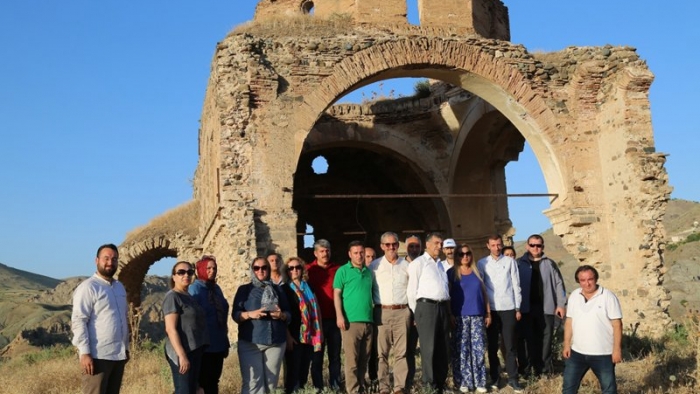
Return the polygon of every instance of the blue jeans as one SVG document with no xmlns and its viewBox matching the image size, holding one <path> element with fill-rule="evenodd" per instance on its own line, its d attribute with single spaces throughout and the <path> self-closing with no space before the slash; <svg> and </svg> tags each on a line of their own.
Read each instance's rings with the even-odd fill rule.
<svg viewBox="0 0 700 394">
<path fill-rule="evenodd" d="M 565 369 L 563 375 L 563 385 L 562 394 L 576 394 L 580 386 L 582 378 L 589 369 L 593 370 L 600 384 L 602 393 L 605 394 L 616 394 L 617 390 L 615 374 L 615 365 L 612 361 L 612 355 L 586 355 L 578 353 L 572 350 L 569 358 L 565 360 Z"/>
<path fill-rule="evenodd" d="M 165 356 L 170 366 L 172 374 L 175 391 L 173 392 L 176 394 L 196 394 L 198 386 L 199 377 L 204 346 L 187 353 L 187 357 L 190 363 L 190 369 L 184 374 L 179 373 L 179 366 L 174 363 L 166 354 Z"/>
</svg>

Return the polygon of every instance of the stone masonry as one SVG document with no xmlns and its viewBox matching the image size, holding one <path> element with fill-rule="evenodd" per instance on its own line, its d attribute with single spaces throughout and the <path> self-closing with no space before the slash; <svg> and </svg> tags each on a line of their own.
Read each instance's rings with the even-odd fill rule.
<svg viewBox="0 0 700 394">
<path fill-rule="evenodd" d="M 203 107 L 199 137 L 199 162 L 195 173 L 193 200 L 129 234 L 121 246 L 120 279 L 126 284 L 130 300 L 138 305 L 139 287 L 149 266 L 164 256 L 195 261 L 203 252 L 218 256 L 221 285 L 230 299 L 239 284 L 246 282 L 251 258 L 275 250 L 287 257 L 305 254 L 303 236 L 307 223 L 314 227 L 314 237 L 332 240 L 334 260 L 344 261 L 346 241 L 358 237 L 374 245 L 383 231 L 407 233 L 438 230 L 485 253 L 483 246 L 491 233 L 513 237 L 506 196 L 505 165 L 518 157 L 526 141 L 533 148 L 552 198 L 546 214 L 566 247 L 583 264 L 595 265 L 601 272 L 601 282 L 622 296 L 625 328 L 659 336 L 670 322 L 667 312 L 669 297 L 662 287 L 664 232 L 661 222 L 671 190 L 664 167 L 665 155 L 655 152 L 648 93 L 654 77 L 633 47 L 570 47 L 555 53 L 530 53 L 521 45 L 511 44 L 507 9 L 499 0 L 419 0 L 420 27 L 406 22 L 406 3 L 398 0 L 262 0 L 253 21 L 234 30 L 217 45 Z M 360 105 L 333 105 L 338 99 L 354 89 L 379 81 L 405 76 L 434 79 L 429 97 L 379 100 Z M 352 199 L 312 199 L 317 195 L 412 194 L 414 198 Z M 330 162 L 328 174 L 315 174 L 310 168 L 311 160 L 322 155 Z"/>
</svg>

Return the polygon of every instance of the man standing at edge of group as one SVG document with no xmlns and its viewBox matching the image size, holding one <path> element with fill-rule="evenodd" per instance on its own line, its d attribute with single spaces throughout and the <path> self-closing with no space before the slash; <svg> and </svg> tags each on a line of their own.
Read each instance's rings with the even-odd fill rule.
<svg viewBox="0 0 700 394">
<path fill-rule="evenodd" d="M 407 292 L 409 263 L 398 256 L 399 243 L 397 233 L 387 232 L 380 237 L 380 246 L 384 253 L 383 257 L 372 262 L 370 268 L 374 274 L 375 287 L 373 296 L 375 307 L 375 322 L 378 327 L 378 337 L 377 341 L 379 358 L 379 394 L 404 394 L 408 370 L 406 358 L 406 351 L 409 330 L 412 323 L 411 314 L 408 304 Z M 390 383 L 389 356 L 393 349 L 394 358 L 393 369 L 393 390 Z"/>
<path fill-rule="evenodd" d="M 565 318 L 566 295 L 562 276 L 555 262 L 545 256 L 544 251 L 544 238 L 536 233 L 527 238 L 526 246 L 527 252 L 517 261 L 522 293 L 521 311 L 522 317 L 518 324 L 518 347 L 519 373 L 527 373 L 530 368 L 537 377 L 543 373 L 551 373 L 552 359 L 552 339 L 555 321 L 555 315 L 561 319 Z"/>
<path fill-rule="evenodd" d="M 323 339 L 322 351 L 313 353 L 311 368 L 312 381 L 315 388 L 320 390 L 324 388 L 323 373 L 323 364 L 324 350 L 328 353 L 329 386 L 336 391 L 340 388 L 340 377 L 341 363 L 340 359 L 341 345 L 341 333 L 337 326 L 333 290 L 333 281 L 339 266 L 331 261 L 331 245 L 326 239 L 319 239 L 314 244 L 314 255 L 316 259 L 307 266 L 308 282 L 317 299 L 321 311 Z"/>
<path fill-rule="evenodd" d="M 615 364 L 622 362 L 622 313 L 620 304 L 618 299 L 612 291 L 597 284 L 599 277 L 598 271 L 590 265 L 582 265 L 575 272 L 575 278 L 581 287 L 573 291 L 569 297 L 565 325 L 563 349 L 562 354 L 565 360 L 565 365 L 562 394 L 577 394 L 583 375 L 591 368 L 600 383 L 602 394 L 617 394 L 617 389 L 615 371 Z"/>
<path fill-rule="evenodd" d="M 454 239 L 450 238 L 444 240 L 442 247 L 442 251 L 445 256 L 445 260 L 442 259 L 443 267 L 446 271 L 454 266 L 455 262 L 455 253 L 457 245 Z"/>
<path fill-rule="evenodd" d="M 97 272 L 78 286 L 74 292 L 72 318 L 73 345 L 77 347 L 82 371 L 82 391 L 87 394 L 119 394 L 125 366 L 128 359 L 129 335 L 128 330 L 126 291 L 122 284 L 113 278 L 118 266 L 118 250 L 114 244 L 106 244 L 98 247 L 96 259 Z"/>
<path fill-rule="evenodd" d="M 359 241 L 351 241 L 348 247 L 349 262 L 338 269 L 333 282 L 335 312 L 336 310 L 337 327 L 342 331 L 342 340 L 345 357 L 345 371 L 346 393 L 351 394 L 359 394 L 365 392 L 364 378 L 368 364 L 373 332 L 373 302 L 372 298 L 374 283 L 372 271 L 364 263 L 364 245 Z"/>
<path fill-rule="evenodd" d="M 516 344 L 516 322 L 521 319 L 520 305 L 521 301 L 521 293 L 519 275 L 516 261 L 512 258 L 502 255 L 503 242 L 499 235 L 489 236 L 486 246 L 491 254 L 479 260 L 477 266 L 483 277 L 490 305 L 492 322 L 487 329 L 489 368 L 492 384 L 492 389 L 498 389 L 500 363 L 498 358 L 499 340 L 499 334 L 502 335 L 505 349 L 506 369 L 508 376 L 508 383 L 517 394 L 523 391 L 518 381 L 518 374 Z"/>
<path fill-rule="evenodd" d="M 414 317 L 411 311 L 411 321 L 408 336 L 408 341 L 406 351 L 406 356 L 408 372 L 405 388 L 405 392 L 410 392 L 413 385 L 413 380 L 416 372 L 415 359 L 416 351 L 418 343 L 418 335 Z M 409 264 L 419 257 L 421 254 L 422 244 L 420 238 L 415 235 L 409 235 L 405 240 L 407 255 L 405 259 Z"/>
<path fill-rule="evenodd" d="M 414 313 L 416 325 L 421 344 L 420 349 L 422 369 L 422 379 L 425 389 L 435 389 L 440 393 L 444 392 L 449 366 L 449 339 L 451 320 L 449 297 L 448 279 L 443 264 L 439 259 L 442 242 L 442 236 L 437 233 L 431 233 L 426 236 L 425 247 L 425 253 L 409 264 L 409 276 L 407 292 L 409 306 Z"/>
</svg>

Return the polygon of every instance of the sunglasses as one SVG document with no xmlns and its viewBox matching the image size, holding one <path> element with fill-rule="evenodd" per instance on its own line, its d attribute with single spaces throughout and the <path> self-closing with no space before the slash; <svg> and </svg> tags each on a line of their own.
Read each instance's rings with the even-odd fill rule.
<svg viewBox="0 0 700 394">
<path fill-rule="evenodd" d="M 187 270 L 183 269 L 178 269 L 180 270 L 175 271 L 175 274 L 179 276 L 185 276 L 183 275 L 192 276 L 195 274 L 195 271 L 192 269 Z"/>
<path fill-rule="evenodd" d="M 534 248 L 543 248 L 543 244 L 529 244 L 528 243 L 529 247 Z"/>
<path fill-rule="evenodd" d="M 399 245 L 398 241 L 393 243 L 383 243 L 382 245 L 387 248 L 394 246 L 392 247 L 398 247 Z"/>
<path fill-rule="evenodd" d="M 289 266 L 287 267 L 289 271 L 297 270 L 301 271 L 302 269 L 303 268 L 299 265 L 295 265 L 293 266 Z"/>
<path fill-rule="evenodd" d="M 253 271 L 257 272 L 258 271 L 262 270 L 265 271 L 269 270 L 269 266 L 265 265 L 263 266 L 253 266 Z"/>
<path fill-rule="evenodd" d="M 460 252 L 456 253 L 456 256 L 460 258 L 466 256 L 471 256 L 473 255 L 472 252 L 467 252 L 465 253 Z"/>
</svg>

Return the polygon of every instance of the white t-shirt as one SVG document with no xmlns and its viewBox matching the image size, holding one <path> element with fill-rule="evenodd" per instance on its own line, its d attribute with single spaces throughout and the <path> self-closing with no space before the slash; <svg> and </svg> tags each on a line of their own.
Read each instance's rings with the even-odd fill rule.
<svg viewBox="0 0 700 394">
<path fill-rule="evenodd" d="M 596 293 L 587 301 L 581 292 L 581 288 L 574 290 L 570 295 L 567 307 L 567 318 L 571 318 L 573 335 L 571 348 L 578 353 L 588 355 L 611 355 L 613 351 L 613 328 L 611 320 L 622 319 L 621 307 L 618 299 L 613 292 L 599 285 Z"/>
</svg>

